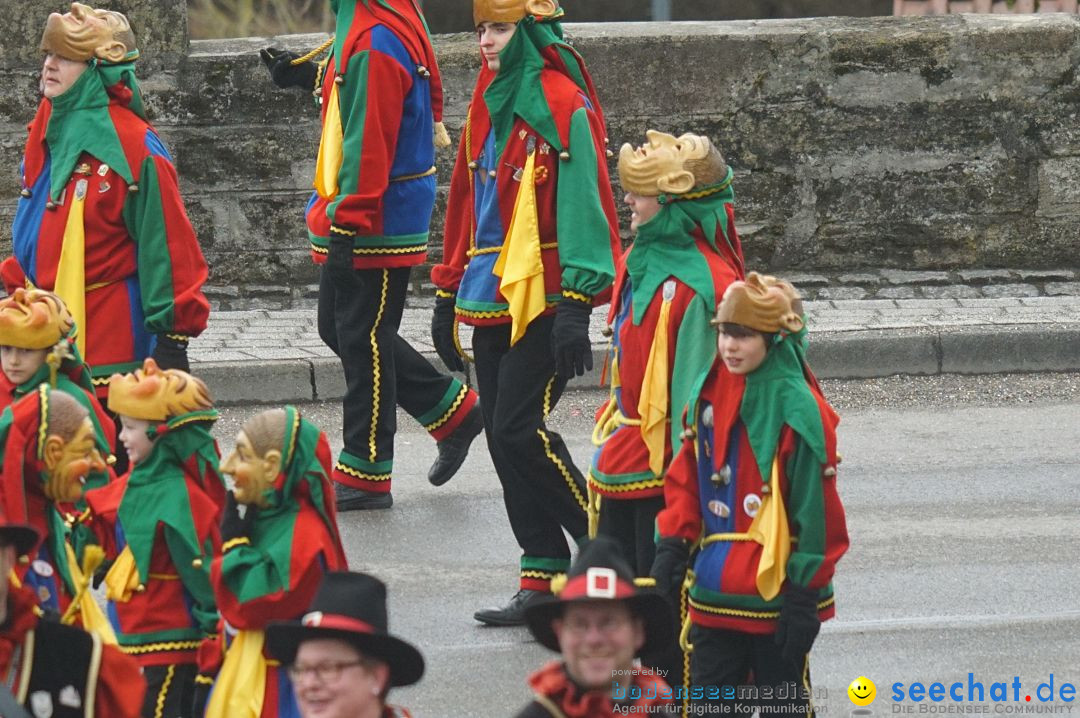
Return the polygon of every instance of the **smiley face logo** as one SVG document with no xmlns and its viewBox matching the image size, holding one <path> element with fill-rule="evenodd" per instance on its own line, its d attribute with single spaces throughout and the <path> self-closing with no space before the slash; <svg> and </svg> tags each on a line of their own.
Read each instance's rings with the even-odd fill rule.
<svg viewBox="0 0 1080 718">
<path fill-rule="evenodd" d="M 847 692 L 850 700 L 857 706 L 867 706 L 872 703 L 876 696 L 876 686 L 871 680 L 861 675 L 853 681 L 849 686 Z"/>
</svg>

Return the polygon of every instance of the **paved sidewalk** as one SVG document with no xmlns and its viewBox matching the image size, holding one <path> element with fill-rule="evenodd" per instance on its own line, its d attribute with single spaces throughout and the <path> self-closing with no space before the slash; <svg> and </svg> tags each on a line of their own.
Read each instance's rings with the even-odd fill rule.
<svg viewBox="0 0 1080 718">
<path fill-rule="evenodd" d="M 818 299 L 806 302 L 810 325 L 810 363 L 821 378 L 864 378 L 903 374 L 982 373 L 1080 370 L 1080 292 L 1068 295 L 989 298 L 891 299 Z M 193 372 L 206 379 L 221 403 L 276 402 L 340 399 L 345 388 L 339 362 L 318 336 L 315 309 L 213 311 L 207 331 L 190 345 Z M 429 335 L 432 300 L 409 298 L 400 333 L 417 348 L 438 363 Z M 594 372 L 573 382 L 572 387 L 596 387 L 607 343 L 601 333 L 607 314 L 607 307 L 593 312 Z"/>
</svg>

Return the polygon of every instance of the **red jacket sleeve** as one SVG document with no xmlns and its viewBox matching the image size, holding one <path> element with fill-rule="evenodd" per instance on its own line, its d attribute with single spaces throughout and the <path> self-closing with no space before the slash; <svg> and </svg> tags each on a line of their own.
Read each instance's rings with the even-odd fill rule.
<svg viewBox="0 0 1080 718">
<path fill-rule="evenodd" d="M 442 262 L 433 267 L 431 275 L 433 283 L 440 289 L 456 294 L 467 262 L 470 240 L 473 230 L 473 214 L 474 200 L 470 185 L 466 138 L 463 134 L 452 175 L 447 208 L 445 217 Z"/>
<path fill-rule="evenodd" d="M 697 458 L 694 443 L 696 439 L 685 439 L 682 443 L 680 449 L 668 468 L 664 480 L 665 508 L 660 511 L 657 517 L 657 527 L 661 538 L 678 537 L 694 543 L 699 539 L 702 529 L 697 471 Z"/>
</svg>

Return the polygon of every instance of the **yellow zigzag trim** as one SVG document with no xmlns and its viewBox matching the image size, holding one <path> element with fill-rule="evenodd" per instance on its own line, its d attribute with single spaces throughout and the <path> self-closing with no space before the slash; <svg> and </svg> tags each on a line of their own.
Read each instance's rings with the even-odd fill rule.
<svg viewBox="0 0 1080 718">
<path fill-rule="evenodd" d="M 604 483 L 596 480 L 594 476 L 590 473 L 590 484 L 611 493 L 627 492 L 645 489 L 663 487 L 664 481 L 662 477 L 654 479 L 640 481 L 617 485 Z"/>
<path fill-rule="evenodd" d="M 468 387 L 462 385 L 461 390 L 450 407 L 438 420 L 424 427 L 426 431 L 430 432 L 435 430 L 447 422 L 456 412 L 468 395 Z"/>
<path fill-rule="evenodd" d="M 487 247 L 467 250 L 466 255 L 469 257 L 485 254 L 489 254 L 501 252 L 502 248 L 502 245 L 491 247 Z M 543 243 L 539 246 L 541 250 L 548 250 L 558 248 L 558 242 L 553 242 L 551 243 Z"/>
<path fill-rule="evenodd" d="M 204 415 L 200 416 L 196 416 L 192 417 L 176 422 L 171 425 L 170 430 L 195 422 L 206 421 L 210 420 L 207 416 Z"/>
<path fill-rule="evenodd" d="M 164 706 L 175 671 L 175 664 L 168 666 L 167 673 L 157 697 L 155 705 L 154 718 L 162 718 L 164 711 Z"/>
<path fill-rule="evenodd" d="M 690 606 L 702 612 L 717 615 L 722 615 L 765 620 L 778 618 L 780 615 L 780 611 L 755 611 L 714 607 L 703 604 L 690 597 L 689 602 Z M 817 604 L 817 609 L 821 610 L 835 603 L 835 597 L 831 597 Z"/>
<path fill-rule="evenodd" d="M 372 474 L 363 472 L 336 461 L 334 469 L 354 477 L 372 481 L 390 481 L 392 474 Z"/>
<path fill-rule="evenodd" d="M 458 316 L 481 319 L 509 317 L 509 310 L 494 310 L 476 311 L 464 309 L 460 307 L 455 307 L 455 312 Z M 557 306 L 557 301 L 546 302 L 544 307 L 551 308 Z"/>
<path fill-rule="evenodd" d="M 560 573 L 558 572 L 545 571 L 537 570 L 521 570 L 520 576 L 526 578 L 551 579 Z"/>
<path fill-rule="evenodd" d="M 92 385 L 97 386 L 104 386 L 109 384 L 110 377 L 97 377 L 92 379 Z"/>
<path fill-rule="evenodd" d="M 587 513 L 588 505 L 574 479 L 563 462 L 557 457 L 551 449 L 550 440 L 546 432 L 542 429 L 537 429 L 537 433 L 543 442 L 545 454 L 559 470 L 579 506 Z M 546 421 L 551 409 L 551 392 L 555 378 L 554 374 L 545 387 L 543 403 L 543 417 Z"/>
<path fill-rule="evenodd" d="M 427 243 L 402 247 L 392 247 L 356 248 L 352 250 L 354 255 L 396 255 L 418 253 L 423 252 L 427 250 Z M 312 251 L 317 254 L 328 255 L 328 249 L 311 243 Z"/>
<path fill-rule="evenodd" d="M 136 646 L 121 646 L 121 650 L 125 653 L 131 655 L 137 655 L 156 652 L 188 650 L 197 649 L 201 642 L 197 640 L 192 640 L 188 641 L 176 641 L 155 643 Z"/>
<path fill-rule="evenodd" d="M 591 304 L 591 298 L 579 292 L 564 289 L 562 292 L 563 297 L 575 299 L 582 302 Z"/>
<path fill-rule="evenodd" d="M 377 314 L 370 333 L 370 342 L 372 350 L 373 368 L 372 418 L 369 436 L 369 460 L 374 463 L 377 458 L 376 435 L 379 419 L 381 392 L 381 379 L 380 356 L 376 333 L 383 317 L 386 302 L 388 287 L 388 270 L 382 269 L 382 278 L 381 293 Z"/>
</svg>

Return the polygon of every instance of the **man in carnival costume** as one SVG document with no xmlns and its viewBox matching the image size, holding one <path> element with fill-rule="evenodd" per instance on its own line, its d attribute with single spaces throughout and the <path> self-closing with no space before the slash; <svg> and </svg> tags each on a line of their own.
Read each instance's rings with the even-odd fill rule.
<svg viewBox="0 0 1080 718">
<path fill-rule="evenodd" d="M 632 570 L 620 554 L 619 546 L 608 537 L 599 537 L 584 546 L 556 596 L 550 596 L 529 606 L 525 613 L 529 629 L 540 644 L 561 654 L 562 661 L 552 661 L 529 677 L 529 683 L 536 697 L 516 718 L 605 718 L 609 716 L 635 714 L 673 715 L 672 689 L 655 673 L 636 664 L 633 657 L 644 652 L 655 652 L 672 641 L 673 633 L 665 599 L 651 590 L 636 587 Z"/>
<path fill-rule="evenodd" d="M 670 594 L 682 593 L 690 608 L 682 636 L 683 648 L 690 651 L 691 683 L 696 686 L 756 685 L 760 690 L 756 700 L 709 695 L 695 697 L 724 711 L 811 715 L 809 653 L 822 622 L 836 612 L 831 581 L 836 564 L 849 546 L 845 518 L 836 485 L 836 428 L 838 417 L 823 397 L 805 362 L 805 326 L 801 302 L 790 284 L 751 272 L 744 281 L 733 282 L 726 291 L 715 318 L 720 328 L 719 355 L 699 396 L 686 409 L 682 445 L 665 478 L 666 505 L 657 518 L 661 538 L 653 571 L 659 587 Z M 687 572 L 692 547 L 697 549 L 691 571 Z"/>
<path fill-rule="evenodd" d="M 450 143 L 442 124 L 442 81 L 423 15 L 415 0 L 330 0 L 337 22 L 329 58 L 320 65 L 273 48 L 262 52 L 277 85 L 315 88 L 322 106 L 323 126 L 316 168 L 315 191 L 306 212 L 313 259 L 321 266 L 318 321 L 320 336 L 340 358 L 345 372 L 344 447 L 333 467 L 340 510 L 389 508 L 392 504 L 391 486 L 397 404 L 407 411 L 437 440 L 439 456 L 427 475 L 433 485 L 443 485 L 458 470 L 483 423 L 474 392 L 451 375 L 442 374 L 398 334 L 412 267 L 425 262 L 430 220 L 435 198 L 435 146 Z"/>
<path fill-rule="evenodd" d="M 98 439 L 88 410 L 72 396 L 41 383 L 35 390 L 4 409 L 0 417 L 0 444 L 3 448 L 3 471 L 0 483 L 0 504 L 4 515 L 14 522 L 30 525 L 42 537 L 41 544 L 16 569 L 17 578 L 35 593 L 42 611 L 67 615 L 73 599 L 85 596 L 86 588 L 68 541 L 71 526 L 81 518 L 74 505 L 82 498 L 87 476 L 106 473 L 106 465 L 97 448 Z"/>
<path fill-rule="evenodd" d="M 178 369 L 162 370 L 148 357 L 141 370 L 126 375 L 114 374 L 109 383 L 109 407 L 123 422 L 120 437 L 128 452 L 132 467 L 130 472 L 103 488 L 87 492 L 86 501 L 91 510 L 93 526 L 107 557 L 114 562 L 105 577 L 110 614 L 121 648 L 137 659 L 148 682 L 143 715 L 192 716 L 199 647 L 215 632 L 218 620 L 210 578 L 210 565 L 220 546 L 218 526 L 225 498 L 224 484 L 217 472 L 218 450 L 209 430 L 218 417 L 204 382 Z"/>
<path fill-rule="evenodd" d="M 30 587 L 17 585 L 12 579 L 12 570 L 16 568 L 18 559 L 29 554 L 38 541 L 38 533 L 31 527 L 10 522 L 0 514 L 0 681 L 11 689 L 13 700 L 26 707 L 26 712 L 20 713 L 0 703 L 0 711 L 7 718 L 22 716 L 51 716 L 55 718 L 137 718 L 140 714 L 146 684 L 135 661 L 113 646 L 104 644 L 99 636 L 40 616 L 35 595 Z"/>
<path fill-rule="evenodd" d="M 608 297 L 620 249 L 614 203 L 608 178 L 603 115 L 583 60 L 563 39 L 560 8 L 554 0 L 474 0 L 474 18 L 484 62 L 475 87 L 452 180 L 446 220 L 443 260 L 431 273 L 438 292 L 431 339 L 446 364 L 455 368 L 463 367 L 456 331 L 458 320 L 474 325 L 473 346 L 489 449 L 503 489 L 508 517 L 522 552 L 519 591 L 504 607 L 476 612 L 475 619 L 490 625 L 521 625 L 525 606 L 549 593 L 551 578 L 569 568 L 570 552 L 563 530 L 579 541 L 587 537 L 586 485 L 561 438 L 544 424 L 569 379 L 592 366 L 589 318 L 593 306 Z"/>
<path fill-rule="evenodd" d="M 214 590 L 225 625 L 216 653 L 204 656 L 204 673 L 218 672 L 206 714 L 209 718 L 290 718 L 298 716 L 293 688 L 287 675 L 265 650 L 265 629 L 271 621 L 295 620 L 306 613 L 325 573 L 348 568 L 337 528 L 330 476 L 332 463 L 327 437 L 292 406 L 262 412 L 247 422 L 237 436 L 235 449 L 222 464 L 222 472 L 233 476 L 234 486 L 222 524 L 222 554 L 213 561 Z"/>
<path fill-rule="evenodd" d="M 201 290 L 208 270 L 182 202 L 171 157 L 148 122 L 133 66 L 139 54 L 125 15 L 73 2 L 68 14 L 51 13 L 40 44 L 45 56 L 42 74 L 43 99 L 32 122 L 22 164 L 22 191 L 13 227 L 14 256 L 3 263 L 2 276 L 8 292 L 27 283 L 55 292 L 64 300 L 78 328 L 77 349 L 91 367 L 98 396 L 104 399 L 110 374 L 135 370 L 151 354 L 162 367 L 187 368 L 187 341 L 205 328 L 210 307 Z"/>
</svg>

